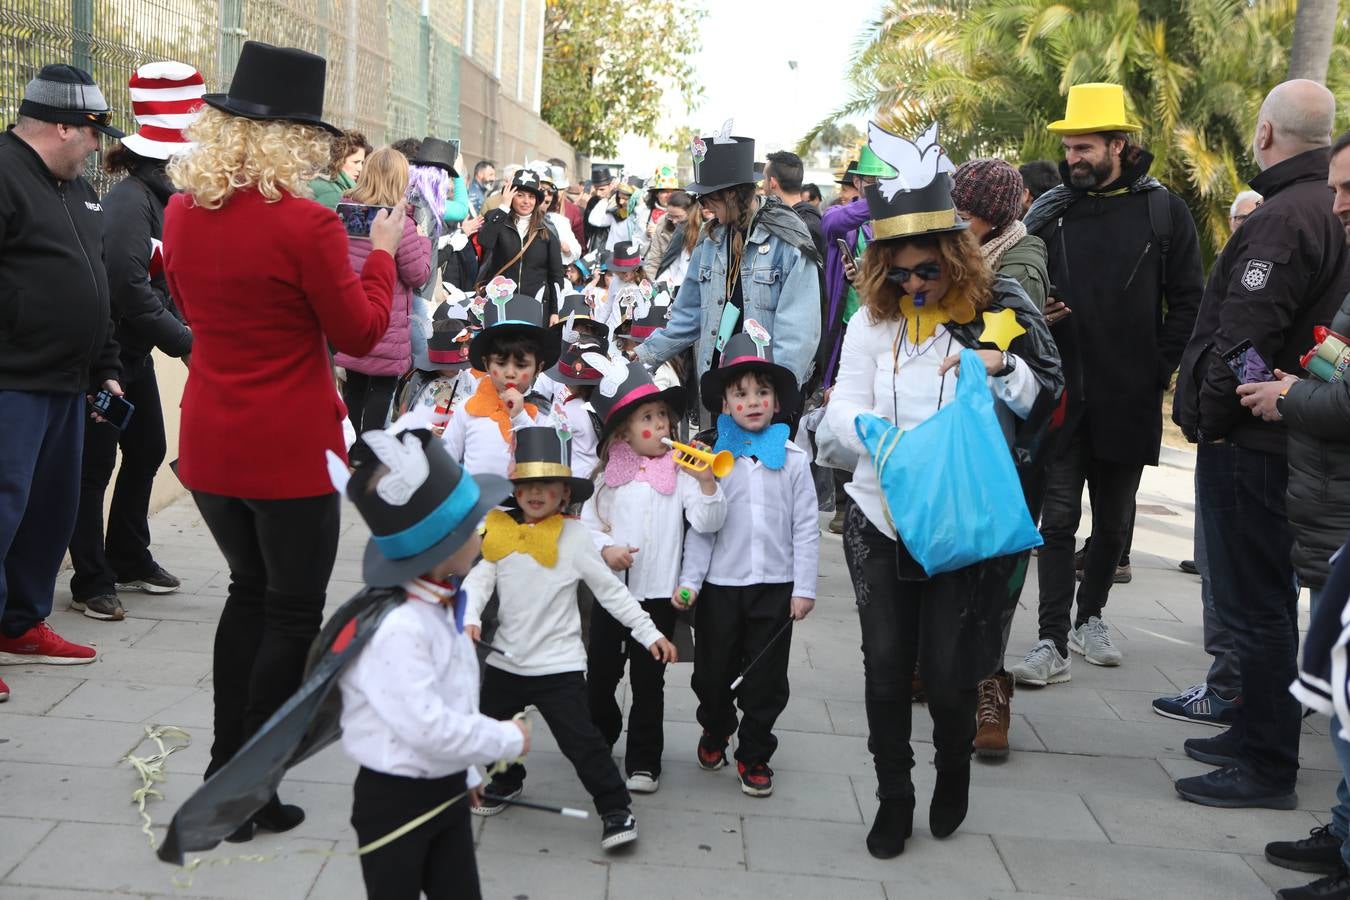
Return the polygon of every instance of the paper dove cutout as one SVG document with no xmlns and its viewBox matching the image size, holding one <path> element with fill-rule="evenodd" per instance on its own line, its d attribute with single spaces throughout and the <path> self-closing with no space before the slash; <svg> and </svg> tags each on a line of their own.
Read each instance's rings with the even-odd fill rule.
<svg viewBox="0 0 1350 900">
<path fill-rule="evenodd" d="M 714 136 L 713 140 L 714 144 L 730 144 L 735 143 L 731 136 L 731 132 L 734 120 L 731 118 L 727 118 L 718 133 Z"/>
<path fill-rule="evenodd" d="M 390 470 L 377 484 L 376 493 L 383 500 L 393 506 L 405 506 L 419 488 L 424 484 L 429 476 L 429 466 L 421 442 L 416 435 L 404 433 L 401 440 L 385 431 L 372 431 L 364 434 L 362 438 L 375 454 Z"/>
<path fill-rule="evenodd" d="M 939 125 L 935 122 L 913 142 L 885 130 L 875 123 L 869 121 L 868 128 L 869 146 L 880 159 L 894 168 L 898 173 L 895 177 L 878 179 L 879 189 L 889 203 L 898 192 L 919 190 L 929 185 L 940 172 L 955 173 L 955 167 L 937 142 Z"/>
<path fill-rule="evenodd" d="M 576 312 L 572 312 L 565 321 L 561 336 L 563 343 L 569 345 L 577 343 L 580 337 L 574 326 L 576 316 Z"/>
<path fill-rule="evenodd" d="M 332 485 L 338 493 L 345 496 L 346 488 L 350 478 L 350 472 L 346 463 L 335 453 L 331 450 L 326 450 L 327 469 Z"/>
<path fill-rule="evenodd" d="M 599 391 L 604 397 L 613 398 L 628 376 L 626 364 L 599 353 L 591 352 L 582 353 L 582 359 L 593 368 L 602 374 L 602 379 L 599 385 Z"/>
</svg>

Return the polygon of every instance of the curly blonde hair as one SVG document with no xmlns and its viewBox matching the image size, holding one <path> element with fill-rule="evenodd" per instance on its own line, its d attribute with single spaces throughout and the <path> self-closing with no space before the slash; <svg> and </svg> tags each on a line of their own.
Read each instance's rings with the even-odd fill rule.
<svg viewBox="0 0 1350 900">
<path fill-rule="evenodd" d="M 855 285 L 873 322 L 893 321 L 901 318 L 900 303 L 902 288 L 886 280 L 895 249 L 908 245 L 936 251 L 943 271 L 950 279 L 949 287 L 938 307 L 944 307 L 950 302 L 969 300 L 977 311 L 985 309 L 991 300 L 994 275 L 970 231 L 957 231 L 872 242 L 864 251 Z"/>
<path fill-rule="evenodd" d="M 170 179 L 199 206 L 209 209 L 220 209 L 237 190 L 255 188 L 269 203 L 280 200 L 283 192 L 296 196 L 312 198 L 308 183 L 329 166 L 332 139 L 326 131 L 318 127 L 283 121 L 254 120 L 207 107 L 186 130 L 187 136 L 197 144 L 193 149 L 174 158 L 168 167 Z"/>
</svg>

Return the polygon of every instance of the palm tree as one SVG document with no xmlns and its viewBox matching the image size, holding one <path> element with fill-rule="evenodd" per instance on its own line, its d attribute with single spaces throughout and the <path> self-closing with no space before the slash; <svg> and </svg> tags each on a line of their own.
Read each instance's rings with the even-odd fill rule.
<svg viewBox="0 0 1350 900">
<path fill-rule="evenodd" d="M 1329 65 L 1339 6 L 1338 0 L 1298 0 L 1298 4 L 1288 74 L 1289 79 L 1306 78 L 1321 82 L 1325 81 Z"/>
<path fill-rule="evenodd" d="M 1133 116 L 1144 126 L 1143 141 L 1155 155 L 1152 173 L 1187 200 L 1210 253 L 1227 239 L 1226 204 L 1254 170 L 1248 149 L 1260 103 L 1268 89 L 1285 78 L 1296 0 L 891 0 L 858 43 L 850 72 L 851 100 L 829 118 L 871 112 L 883 127 L 915 135 L 933 120 L 942 121 L 944 145 L 954 160 L 997 154 L 1017 161 L 1060 156 L 1059 139 L 1045 130 L 1048 123 L 1061 116 L 1069 86 L 1094 80 L 1124 84 Z M 1343 103 L 1350 99 L 1350 76 L 1344 75 L 1347 33 L 1343 31 L 1332 53 L 1338 58 L 1329 85 Z"/>
</svg>

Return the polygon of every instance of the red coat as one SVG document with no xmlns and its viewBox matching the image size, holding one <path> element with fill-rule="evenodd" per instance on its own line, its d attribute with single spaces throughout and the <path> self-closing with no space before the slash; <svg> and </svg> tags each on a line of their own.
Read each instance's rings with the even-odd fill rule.
<svg viewBox="0 0 1350 900">
<path fill-rule="evenodd" d="M 347 411 L 335 388 L 327 345 L 357 356 L 372 350 L 388 326 L 396 270 L 392 255 L 372 252 L 359 278 L 351 269 L 346 232 L 332 211 L 311 200 L 288 196 L 269 204 L 254 190 L 238 192 L 218 211 L 197 207 L 183 194 L 173 196 L 166 209 L 163 234 L 165 270 L 171 293 L 192 329 L 195 341 L 181 408 L 179 478 L 191 490 L 250 499 L 282 499 L 331 494 L 324 450 L 330 449 L 345 457 L 341 422 Z"/>
</svg>

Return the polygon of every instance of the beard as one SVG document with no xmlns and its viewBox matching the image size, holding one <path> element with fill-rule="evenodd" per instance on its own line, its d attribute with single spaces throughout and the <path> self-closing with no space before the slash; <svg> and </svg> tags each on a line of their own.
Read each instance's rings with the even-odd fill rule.
<svg viewBox="0 0 1350 900">
<path fill-rule="evenodd" d="M 1072 187 L 1084 190 L 1103 186 L 1112 173 L 1112 161 L 1108 158 L 1096 164 L 1082 161 L 1070 167 L 1070 183 Z"/>
</svg>

